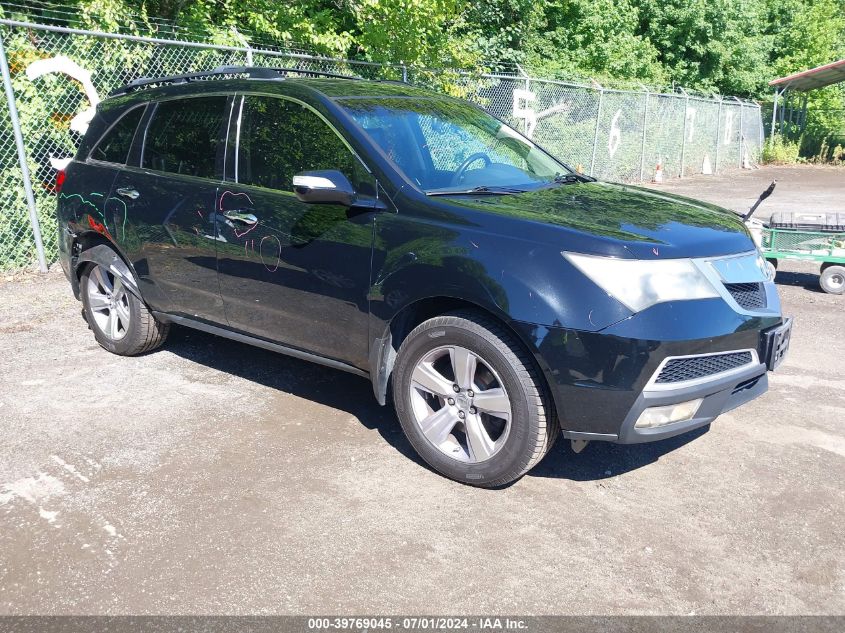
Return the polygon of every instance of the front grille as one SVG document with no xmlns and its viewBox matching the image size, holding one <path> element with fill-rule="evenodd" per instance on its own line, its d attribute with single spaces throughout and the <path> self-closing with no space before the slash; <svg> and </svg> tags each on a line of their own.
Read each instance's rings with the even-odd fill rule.
<svg viewBox="0 0 845 633">
<path fill-rule="evenodd" d="M 751 310 L 763 308 L 767 307 L 767 302 L 765 288 L 763 283 L 724 283 L 725 287 L 730 293 L 736 302 L 743 308 L 747 310 Z"/>
<path fill-rule="evenodd" d="M 675 383 L 704 377 L 717 374 L 749 364 L 753 359 L 750 351 L 744 351 L 721 354 L 671 359 L 665 365 L 658 376 L 655 382 L 660 384 Z"/>
</svg>

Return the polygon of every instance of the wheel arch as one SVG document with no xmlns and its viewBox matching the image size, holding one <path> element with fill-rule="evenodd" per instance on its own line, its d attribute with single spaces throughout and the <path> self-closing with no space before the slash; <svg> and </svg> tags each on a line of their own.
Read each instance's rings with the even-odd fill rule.
<svg viewBox="0 0 845 633">
<path fill-rule="evenodd" d="M 74 254 L 73 277 L 74 294 L 79 298 L 81 276 L 89 264 L 102 266 L 120 278 L 125 287 L 142 302 L 144 301 L 131 266 L 119 248 L 112 242 L 97 232 L 92 231 L 81 234 L 74 239 Z"/>
<path fill-rule="evenodd" d="M 505 314 L 464 298 L 444 295 L 421 298 L 409 303 L 399 310 L 387 324 L 382 335 L 372 341 L 370 360 L 370 374 L 376 399 L 382 405 L 386 405 L 388 389 L 398 351 L 402 343 L 411 331 L 426 320 L 451 312 L 462 310 L 471 311 L 494 321 L 508 332 L 534 362 L 551 406 L 556 409 L 546 374 L 546 368 L 527 342 L 514 327 Z"/>
</svg>

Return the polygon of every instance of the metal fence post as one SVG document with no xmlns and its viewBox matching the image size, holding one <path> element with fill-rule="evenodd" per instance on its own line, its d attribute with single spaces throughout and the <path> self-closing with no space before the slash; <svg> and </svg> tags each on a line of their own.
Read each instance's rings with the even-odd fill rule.
<svg viewBox="0 0 845 633">
<path fill-rule="evenodd" d="M 404 64 L 401 65 L 402 71 L 402 80 L 404 83 L 408 83 L 408 79 L 407 66 Z"/>
<path fill-rule="evenodd" d="M 600 93 L 597 111 L 593 145 L 589 175 L 593 175 L 595 166 L 597 147 L 599 129 L 601 117 L 602 106 L 604 93 L 604 89 L 600 85 L 599 89 Z"/>
<path fill-rule="evenodd" d="M 2 31 L 0 29 L 0 69 L 2 76 L 10 113 L 10 119 L 13 130 L 14 138 L 23 181 L 33 236 L 35 244 L 40 272 L 44 273 L 48 272 L 35 200 L 31 184 L 30 175 L 20 125 L 5 49 Z"/>
<path fill-rule="evenodd" d="M 759 114 L 760 121 L 759 130 L 760 134 L 759 135 L 760 148 L 761 156 L 765 143 L 765 135 L 763 122 L 762 115 L 762 105 L 758 102 L 757 107 Z M 806 124 L 806 103 L 805 101 L 804 121 Z"/>
<path fill-rule="evenodd" d="M 741 100 L 737 97 L 733 97 L 734 101 L 735 99 L 739 105 L 739 165 L 742 169 L 744 163 L 743 158 L 743 139 L 744 135 L 743 122 L 743 105 Z"/>
<path fill-rule="evenodd" d="M 682 178 L 684 174 L 685 160 L 687 140 L 687 126 L 689 106 L 689 94 L 681 87 L 679 87 L 685 98 L 685 102 L 683 114 L 682 143 L 680 160 L 679 177 Z"/>
<path fill-rule="evenodd" d="M 721 143 L 720 138 L 721 126 L 722 108 L 723 100 L 720 95 L 720 97 L 716 130 L 716 144 L 714 160 L 714 173 L 718 173 L 719 152 Z"/>
<path fill-rule="evenodd" d="M 641 143 L 640 172 L 639 179 L 642 183 L 644 179 L 645 157 L 645 152 L 647 133 L 647 127 L 650 92 L 646 89 L 645 94 L 645 99 L 643 115 L 642 134 Z"/>
<path fill-rule="evenodd" d="M 782 93 L 776 86 L 774 93 L 773 102 L 773 106 L 771 122 L 770 131 L 770 137 L 775 136 L 775 131 L 777 119 L 778 103 L 779 98 Z"/>
<path fill-rule="evenodd" d="M 252 68 L 253 64 L 253 51 L 251 46 L 249 42 L 238 30 L 235 26 L 232 26 L 232 31 L 235 36 L 243 45 L 245 49 L 246 55 L 246 65 Z"/>
</svg>

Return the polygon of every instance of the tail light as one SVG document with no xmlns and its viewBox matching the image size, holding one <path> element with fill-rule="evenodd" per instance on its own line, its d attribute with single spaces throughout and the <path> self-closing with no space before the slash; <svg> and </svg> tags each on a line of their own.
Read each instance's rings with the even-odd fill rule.
<svg viewBox="0 0 845 633">
<path fill-rule="evenodd" d="M 63 170 L 58 170 L 56 177 L 56 181 L 54 190 L 56 194 L 59 194 L 61 191 L 66 178 L 66 172 Z"/>
</svg>

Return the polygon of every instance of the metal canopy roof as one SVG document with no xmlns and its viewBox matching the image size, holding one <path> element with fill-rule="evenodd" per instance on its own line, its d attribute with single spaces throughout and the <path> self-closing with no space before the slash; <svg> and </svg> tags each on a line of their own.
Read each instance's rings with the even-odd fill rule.
<svg viewBox="0 0 845 633">
<path fill-rule="evenodd" d="M 845 59 L 834 62 L 811 69 L 795 73 L 769 82 L 770 86 L 782 86 L 784 90 L 787 89 L 798 91 L 807 91 L 825 87 L 840 82 L 845 81 Z"/>
</svg>

